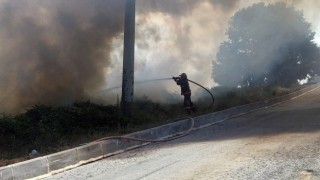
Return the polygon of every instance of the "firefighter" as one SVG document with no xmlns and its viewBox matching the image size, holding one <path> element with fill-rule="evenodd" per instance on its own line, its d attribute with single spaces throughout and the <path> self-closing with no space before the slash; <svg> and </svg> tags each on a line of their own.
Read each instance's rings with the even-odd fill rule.
<svg viewBox="0 0 320 180">
<path fill-rule="evenodd" d="M 173 79 L 181 88 L 181 95 L 185 96 L 184 97 L 184 106 L 188 114 L 192 112 L 191 111 L 195 112 L 196 110 L 196 108 L 194 104 L 192 103 L 191 98 L 191 91 L 189 85 L 189 84 L 186 73 L 182 73 L 179 77 L 173 77 Z"/>
</svg>

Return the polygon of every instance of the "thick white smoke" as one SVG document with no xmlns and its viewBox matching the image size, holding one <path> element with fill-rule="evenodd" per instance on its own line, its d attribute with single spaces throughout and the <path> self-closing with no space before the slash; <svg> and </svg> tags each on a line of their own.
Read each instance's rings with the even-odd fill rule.
<svg viewBox="0 0 320 180">
<path fill-rule="evenodd" d="M 0 111 L 13 111 L 22 110 L 37 103 L 54 104 L 63 104 L 78 100 L 96 97 L 96 94 L 104 89 L 120 85 L 122 81 L 122 58 L 123 28 L 124 0 L 0 0 L 0 98 L 1 102 Z M 183 72 L 187 73 L 189 78 L 205 86 L 210 87 L 216 85 L 211 78 L 212 70 L 212 64 L 221 42 L 227 38 L 225 34 L 230 17 L 240 9 L 261 2 L 269 3 L 282 2 L 287 3 L 304 12 L 306 19 L 311 22 L 314 32 L 320 32 L 318 20 L 319 14 L 318 8 L 320 4 L 317 0 L 304 1 L 290 0 L 136 0 L 137 11 L 136 16 L 136 52 L 135 77 L 137 81 L 175 76 Z M 166 91 L 179 93 L 179 88 L 175 86 L 173 81 L 164 81 L 136 87 L 136 94 L 144 94 L 150 97 L 161 97 Z M 98 93 L 101 101 L 108 102 L 117 100 L 115 94 L 121 92 L 120 88 L 116 93 Z M 315 41 L 320 42 L 320 35 L 317 33 Z"/>
<path fill-rule="evenodd" d="M 47 104 L 67 104 L 77 100 L 87 99 L 91 93 L 105 84 L 105 72 L 110 63 L 109 57 L 112 44 L 112 39 L 123 31 L 123 17 L 124 1 L 119 0 L 109 1 L 109 2 L 97 0 L 88 1 L 84 0 L 57 0 L 53 1 L 49 0 L 1 0 L 0 7 L 0 96 L 0 112 L 9 112 L 20 111 L 38 103 Z"/>
<path fill-rule="evenodd" d="M 213 58 L 218 49 L 218 44 L 225 39 L 225 32 L 227 18 L 220 7 L 215 7 L 207 1 L 204 1 L 191 4 L 185 11 L 171 13 L 172 9 L 166 10 L 162 5 L 159 11 L 156 9 L 149 11 L 139 10 L 140 3 L 137 0 L 137 8 L 138 10 L 136 19 L 137 23 L 136 30 L 135 80 L 138 81 L 176 76 L 183 72 L 187 73 L 189 78 L 208 87 L 215 85 L 211 78 L 212 64 Z M 179 94 L 179 89 L 172 80 L 161 83 L 159 82 L 148 85 L 140 85 L 136 86 L 136 95 L 145 95 L 158 100 L 163 99 L 162 94 L 167 91 Z M 116 69 L 122 68 L 121 64 L 122 60 L 122 36 L 114 41 L 115 47 L 112 61 L 118 67 L 112 70 L 111 68 L 107 77 L 108 87 L 112 87 L 121 83 L 121 73 Z M 165 7 L 172 7 L 169 0 Z M 194 92 L 196 87 L 192 86 Z M 118 89 L 117 93 L 121 92 Z"/>
<path fill-rule="evenodd" d="M 319 13 L 316 7 L 319 7 L 319 2 L 315 0 L 307 1 L 285 0 L 232 0 L 228 1 L 222 0 L 200 0 L 194 1 L 166 0 L 162 1 L 150 0 L 136 0 L 137 4 L 136 49 L 136 68 L 135 77 L 136 81 L 165 77 L 170 77 L 183 72 L 187 73 L 189 78 L 209 87 L 215 86 L 215 82 L 211 79 L 212 69 L 212 63 L 215 59 L 215 56 L 221 43 L 227 39 L 226 32 L 230 18 L 239 10 L 260 2 L 269 3 L 283 2 L 293 6 L 298 10 L 303 11 L 307 21 L 311 22 L 313 30 L 317 32 L 318 24 L 317 18 Z M 121 84 L 121 71 L 120 73 L 122 58 L 122 40 L 120 36 L 113 44 L 116 44 L 112 61 L 117 64 L 117 68 L 111 69 L 107 78 L 108 86 L 109 87 Z M 142 93 L 151 96 L 160 96 L 159 89 L 171 92 L 178 92 L 179 90 L 173 82 L 157 84 L 146 86 L 139 85 L 136 94 Z M 315 41 L 320 41 L 319 36 L 316 35 Z M 155 93 L 156 89 L 159 94 Z M 194 90 L 198 87 L 193 87 Z"/>
</svg>

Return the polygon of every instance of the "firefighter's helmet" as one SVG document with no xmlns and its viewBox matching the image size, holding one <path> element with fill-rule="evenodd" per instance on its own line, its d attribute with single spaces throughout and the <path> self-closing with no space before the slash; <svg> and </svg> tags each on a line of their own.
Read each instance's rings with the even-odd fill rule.
<svg viewBox="0 0 320 180">
<path fill-rule="evenodd" d="M 180 78 L 187 78 L 187 77 L 186 73 L 182 73 L 180 76 L 182 77 Z"/>
</svg>

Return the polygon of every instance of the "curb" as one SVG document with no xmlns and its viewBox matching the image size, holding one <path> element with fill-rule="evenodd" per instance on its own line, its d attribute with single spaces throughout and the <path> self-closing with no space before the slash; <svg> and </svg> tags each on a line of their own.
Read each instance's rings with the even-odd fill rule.
<svg viewBox="0 0 320 180">
<path fill-rule="evenodd" d="M 148 142 L 142 142 L 126 140 L 119 140 L 118 139 L 92 143 L 75 148 L 45 156 L 7 166 L 0 167 L 0 180 L 16 180 L 33 178 L 38 179 L 42 178 L 70 169 L 80 166 L 87 163 L 95 161 L 126 151 L 149 144 Z M 194 118 L 195 122 L 194 129 L 199 129 L 222 122 L 233 117 L 243 115 L 262 108 L 266 108 L 292 99 L 319 88 L 319 84 L 314 84 L 303 89 L 280 97 L 240 106 L 200 116 Z M 125 135 L 129 137 L 141 138 L 149 140 L 164 139 L 175 136 L 180 132 L 186 131 L 190 126 L 191 122 L 187 119 L 185 119 L 180 121 L 153 128 Z"/>
</svg>

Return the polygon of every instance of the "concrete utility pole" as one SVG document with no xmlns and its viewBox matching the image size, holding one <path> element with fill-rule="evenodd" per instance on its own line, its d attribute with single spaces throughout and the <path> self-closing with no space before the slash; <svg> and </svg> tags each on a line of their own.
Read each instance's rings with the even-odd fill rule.
<svg viewBox="0 0 320 180">
<path fill-rule="evenodd" d="M 132 113 L 132 108 L 134 92 L 134 58 L 135 36 L 135 0 L 126 0 L 125 9 L 125 19 L 124 36 L 124 40 L 123 63 L 123 73 L 122 86 L 121 109 L 125 116 L 130 117 L 131 117 Z"/>
</svg>

